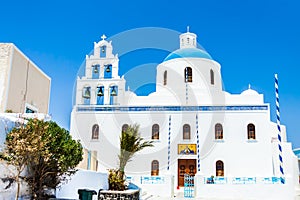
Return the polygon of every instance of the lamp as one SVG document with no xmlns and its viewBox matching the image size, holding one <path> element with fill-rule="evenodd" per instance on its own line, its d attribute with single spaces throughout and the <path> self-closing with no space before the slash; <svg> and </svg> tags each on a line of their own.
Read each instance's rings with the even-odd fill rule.
<svg viewBox="0 0 300 200">
<path fill-rule="evenodd" d="M 97 96 L 103 96 L 103 87 L 99 87 L 98 91 Z"/>
<path fill-rule="evenodd" d="M 112 87 L 111 94 L 111 96 L 117 96 L 117 93 L 115 87 Z"/>
<path fill-rule="evenodd" d="M 85 88 L 85 90 L 83 94 L 83 98 L 88 98 L 86 99 L 90 98 L 90 92 L 89 88 Z"/>
</svg>

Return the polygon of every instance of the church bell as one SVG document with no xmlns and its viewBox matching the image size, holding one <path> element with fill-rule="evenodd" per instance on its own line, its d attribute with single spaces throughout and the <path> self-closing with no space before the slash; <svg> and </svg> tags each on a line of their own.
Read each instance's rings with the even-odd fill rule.
<svg viewBox="0 0 300 200">
<path fill-rule="evenodd" d="M 101 86 L 98 90 L 97 96 L 103 96 L 103 88 Z"/>
<path fill-rule="evenodd" d="M 98 73 L 99 71 L 98 70 L 98 66 L 96 64 L 94 67 L 94 73 Z"/>
<path fill-rule="evenodd" d="M 90 92 L 89 88 L 86 88 L 84 92 L 83 97 L 88 99 L 89 97 L 90 99 Z"/>
<path fill-rule="evenodd" d="M 110 65 L 107 65 L 106 67 L 106 71 L 107 73 L 111 72 Z"/>
<path fill-rule="evenodd" d="M 117 95 L 115 87 L 113 87 L 111 92 L 111 96 L 117 96 Z"/>
</svg>

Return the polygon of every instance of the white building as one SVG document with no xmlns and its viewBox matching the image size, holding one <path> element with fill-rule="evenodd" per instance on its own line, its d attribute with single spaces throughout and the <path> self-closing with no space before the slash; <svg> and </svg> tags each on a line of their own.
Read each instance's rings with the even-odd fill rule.
<svg viewBox="0 0 300 200">
<path fill-rule="evenodd" d="M 280 169 L 277 125 L 270 121 L 270 105 L 264 102 L 263 96 L 250 88 L 237 95 L 223 91 L 222 86 L 221 66 L 204 50 L 197 47 L 197 35 L 189 32 L 180 35 L 180 48 L 167 56 L 162 63 L 157 66 L 156 79 L 156 91 L 148 96 L 138 96 L 134 93 L 125 89 L 125 78 L 118 73 L 119 65 L 118 56 L 113 54 L 112 42 L 104 39 L 94 44 L 94 53 L 86 58 L 85 75 L 77 78 L 76 101 L 71 114 L 71 134 L 76 138 L 80 139 L 85 148 L 89 150 L 86 162 L 86 168 L 102 171 L 118 166 L 119 140 L 120 133 L 127 125 L 136 123 L 140 125 L 141 136 L 147 140 L 153 140 L 155 147 L 146 149 L 139 153 L 126 168 L 126 173 L 131 175 L 132 181 L 154 195 L 169 196 L 184 186 L 184 174 L 196 175 L 195 184 L 196 197 L 251 197 L 260 199 L 268 197 L 275 199 L 288 199 L 294 197 L 298 183 L 298 170 L 297 159 L 291 148 L 291 144 L 286 141 L 286 134 L 285 127 L 281 125 L 283 164 L 285 183 L 281 184 L 278 177 L 282 177 Z M 214 184 L 210 184 L 210 176 L 214 176 Z"/>
<path fill-rule="evenodd" d="M 22 52 L 12 43 L 0 43 L 0 112 L 28 113 L 48 113 L 49 109 L 50 90 L 51 82 L 51 78 L 48 76 Z"/>
<path fill-rule="evenodd" d="M 51 78 L 47 75 L 22 52 L 12 43 L 0 43 L 0 151 L 2 151 L 4 147 L 4 143 L 7 135 L 13 128 L 21 124 L 26 123 L 26 119 L 35 118 L 46 120 L 50 120 L 50 116 L 48 114 L 49 108 L 50 94 Z M 0 200 L 5 199 L 14 199 L 16 188 L 16 184 L 14 184 L 10 187 L 6 188 L 8 184 L 4 180 L 3 178 L 14 176 L 15 170 L 12 166 L 8 166 L 5 162 L 0 159 Z M 28 188 L 24 185 L 21 186 L 20 197 L 28 195 Z"/>
</svg>

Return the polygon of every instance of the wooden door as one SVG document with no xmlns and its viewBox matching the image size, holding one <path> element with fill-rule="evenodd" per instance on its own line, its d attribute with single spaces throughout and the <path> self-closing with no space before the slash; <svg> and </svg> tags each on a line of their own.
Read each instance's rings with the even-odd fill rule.
<svg viewBox="0 0 300 200">
<path fill-rule="evenodd" d="M 178 159 L 178 186 L 183 187 L 184 185 L 184 174 L 188 174 L 192 176 L 194 176 L 196 172 L 196 159 Z"/>
</svg>

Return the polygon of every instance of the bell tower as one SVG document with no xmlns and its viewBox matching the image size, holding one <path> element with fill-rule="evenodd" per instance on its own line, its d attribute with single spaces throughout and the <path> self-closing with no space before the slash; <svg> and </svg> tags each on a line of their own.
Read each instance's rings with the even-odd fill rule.
<svg viewBox="0 0 300 200">
<path fill-rule="evenodd" d="M 187 28 L 187 32 L 180 35 L 180 49 L 187 48 L 197 48 L 197 35 L 193 33 L 189 32 L 189 25 Z"/>
<path fill-rule="evenodd" d="M 85 70 L 85 75 L 82 77 L 77 79 L 77 87 L 76 104 L 93 105 L 119 105 L 122 100 L 121 96 L 124 96 L 125 86 L 125 82 L 124 78 L 119 76 L 118 72 L 119 66 L 119 62 L 118 55 L 113 55 L 113 50 L 112 41 L 107 41 L 105 35 L 102 35 L 100 42 L 94 42 L 94 49 L 92 55 L 86 55 Z"/>
</svg>

